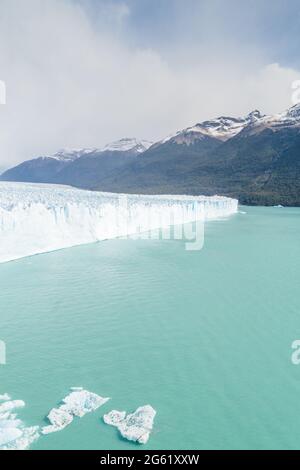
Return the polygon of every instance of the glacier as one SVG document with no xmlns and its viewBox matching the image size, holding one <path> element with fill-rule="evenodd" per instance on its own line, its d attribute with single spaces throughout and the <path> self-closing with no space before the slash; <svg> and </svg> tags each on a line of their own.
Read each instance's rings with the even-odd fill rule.
<svg viewBox="0 0 300 470">
<path fill-rule="evenodd" d="M 103 419 L 106 424 L 111 425 L 117 428 L 124 439 L 142 444 L 146 444 L 148 441 L 153 428 L 154 420 L 156 413 L 153 407 L 149 405 L 141 406 L 133 413 L 127 415 L 125 411 L 112 410 L 109 414 L 104 415 Z"/>
<path fill-rule="evenodd" d="M 65 186 L 41 184 L 0 182 L 0 263 L 11 261 L 25 257 L 83 244 L 91 243 L 113 238 L 122 237 L 164 228 L 175 225 L 230 216 L 238 211 L 238 200 L 219 196 L 208 197 L 202 196 L 157 196 L 116 194 L 81 190 Z"/>
</svg>

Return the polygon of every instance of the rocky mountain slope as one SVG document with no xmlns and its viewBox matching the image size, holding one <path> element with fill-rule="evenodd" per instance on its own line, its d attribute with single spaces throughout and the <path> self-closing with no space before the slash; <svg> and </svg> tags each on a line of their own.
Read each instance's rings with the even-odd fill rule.
<svg viewBox="0 0 300 470">
<path fill-rule="evenodd" d="M 24 162 L 17 166 L 5 172 L 0 178 L 3 181 L 53 183 L 68 184 L 84 188 L 88 188 L 95 184 L 100 183 L 102 178 L 109 177 L 111 173 L 125 165 L 133 162 L 140 154 L 144 152 L 151 146 L 150 142 L 126 138 L 116 142 L 111 143 L 100 149 L 95 148 L 77 149 L 68 150 L 68 149 L 61 150 L 53 155 L 43 156 Z"/>
</svg>

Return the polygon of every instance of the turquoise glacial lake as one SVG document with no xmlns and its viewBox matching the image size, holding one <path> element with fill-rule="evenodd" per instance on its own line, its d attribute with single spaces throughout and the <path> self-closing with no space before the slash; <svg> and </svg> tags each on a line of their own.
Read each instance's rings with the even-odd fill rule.
<svg viewBox="0 0 300 470">
<path fill-rule="evenodd" d="M 137 445 L 121 439 L 116 429 L 103 423 L 102 415 L 112 409 L 133 411 L 140 406 L 150 403 L 157 411 L 154 430 L 145 449 L 300 449 L 300 367 L 291 363 L 291 343 L 300 337 L 300 210 L 291 208 L 247 208 L 227 220 L 213 221 L 206 224 L 204 248 L 200 251 L 186 251 L 183 240 L 114 240 L 50 253 L 0 265 L 0 338 L 7 344 L 7 365 L 0 367 L 0 393 L 8 392 L 14 399 L 23 399 L 27 406 L 18 413 L 26 425 L 43 425 L 45 417 L 69 392 L 71 386 L 81 386 L 88 390 L 112 399 L 95 412 L 78 419 L 62 432 L 41 437 L 31 448 L 40 449 L 141 449 Z"/>
</svg>

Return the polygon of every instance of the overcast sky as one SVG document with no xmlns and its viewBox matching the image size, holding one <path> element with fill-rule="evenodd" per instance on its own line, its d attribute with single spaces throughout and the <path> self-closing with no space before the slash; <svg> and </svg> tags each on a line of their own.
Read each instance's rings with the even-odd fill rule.
<svg viewBox="0 0 300 470">
<path fill-rule="evenodd" d="M 0 106 L 0 167 L 9 166 L 38 155 L 50 154 L 61 148 L 101 146 L 109 142 L 126 136 L 157 140 L 170 133 L 205 119 L 221 115 L 243 115 L 257 108 L 266 113 L 280 112 L 291 105 L 291 85 L 294 80 L 300 80 L 300 55 L 298 50 L 300 25 L 300 1 L 293 0 L 122 0 L 0 0 L 0 79 L 7 83 L 7 104 Z"/>
</svg>

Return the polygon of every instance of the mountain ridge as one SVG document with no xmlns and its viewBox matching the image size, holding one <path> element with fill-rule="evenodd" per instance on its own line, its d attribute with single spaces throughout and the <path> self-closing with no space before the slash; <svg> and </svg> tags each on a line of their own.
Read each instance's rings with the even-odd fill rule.
<svg viewBox="0 0 300 470">
<path fill-rule="evenodd" d="M 156 143 L 126 138 L 99 149 L 80 149 L 69 151 L 61 151 L 51 157 L 41 157 L 22 164 L 4 173 L 0 180 L 24 181 L 25 177 L 29 181 L 67 184 L 86 189 L 120 192 L 154 194 L 154 193 L 220 195 L 238 198 L 242 203 L 268 205 L 300 205 L 300 103 L 281 113 L 273 115 L 263 115 L 257 109 L 241 118 L 223 116 L 202 122 L 177 132 Z"/>
</svg>

